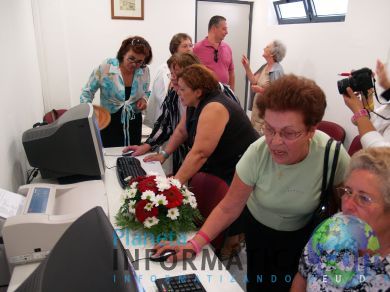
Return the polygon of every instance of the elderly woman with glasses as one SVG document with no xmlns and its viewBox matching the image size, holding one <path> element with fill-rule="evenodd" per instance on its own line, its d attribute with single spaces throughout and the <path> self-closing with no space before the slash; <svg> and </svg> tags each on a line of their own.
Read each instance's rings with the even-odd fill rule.
<svg viewBox="0 0 390 292">
<path fill-rule="evenodd" d="M 251 121 L 254 128 L 260 133 L 262 133 L 263 122 L 259 115 L 258 109 L 256 105 L 256 100 L 260 98 L 264 91 L 267 86 L 272 82 L 281 77 L 284 73 L 283 68 L 280 63 L 285 56 L 286 52 L 286 48 L 283 43 L 277 40 L 274 40 L 265 47 L 263 51 L 263 58 L 267 61 L 253 74 L 250 67 L 249 61 L 244 54 L 241 61 L 247 76 L 252 86 L 251 87 L 253 93 L 249 102 L 249 109 L 252 111 L 251 116 Z"/>
<path fill-rule="evenodd" d="M 389 291 L 390 287 L 390 182 L 390 147 L 379 147 L 377 148 L 368 148 L 360 151 L 353 155 L 350 164 L 344 186 L 337 189 L 338 193 L 341 198 L 343 214 L 356 216 L 370 225 L 378 238 L 380 248 L 378 251 L 380 255 L 371 255 L 369 259 L 363 259 L 364 256 L 360 255 L 356 263 L 358 265 L 357 270 L 364 274 L 364 278 L 354 287 L 350 287 L 349 291 Z M 295 277 L 293 282 L 292 291 L 341 291 L 340 287 L 334 287 L 331 280 L 325 281 L 315 271 L 315 267 L 309 263 L 307 245 L 300 259 L 299 271 Z M 323 268 L 320 262 L 319 268 Z"/>
<path fill-rule="evenodd" d="M 300 255 L 312 230 L 310 220 L 319 203 L 323 173 L 323 163 L 326 145 L 329 138 L 326 134 L 315 129 L 325 113 L 326 102 L 324 93 L 313 81 L 292 75 L 287 75 L 275 81 L 266 89 L 262 98 L 257 101 L 260 116 L 264 121 L 264 136 L 250 145 L 235 167 L 235 174 L 227 194 L 212 212 L 199 232 L 185 246 L 164 245 L 158 248 L 158 253 L 168 248 L 174 248 L 178 252 L 175 257 L 181 259 L 186 250 L 200 251 L 202 247 L 215 237 L 230 224 L 239 224 L 244 228 L 247 247 L 247 285 L 247 291 L 288 291 L 297 269 Z M 347 152 L 341 147 L 334 181 L 334 185 L 342 183 L 349 160 Z M 179 171 L 177 176 L 180 180 L 185 173 Z M 330 151 L 330 157 L 333 157 L 334 145 Z M 239 136 L 236 141 L 240 141 L 243 136 Z M 189 90 L 183 86 L 182 91 Z"/>
<path fill-rule="evenodd" d="M 131 145 L 138 145 L 141 143 L 142 123 L 142 118 L 141 111 L 146 109 L 148 98 L 150 94 L 149 88 L 150 80 L 149 68 L 145 65 L 149 64 L 152 58 L 152 50 L 148 42 L 143 38 L 138 36 L 128 38 L 123 41 L 119 50 L 116 58 L 110 58 L 103 61 L 92 73 L 87 83 L 83 88 L 80 98 L 81 103 L 93 102 L 96 91 L 100 89 L 100 105 L 111 113 L 111 121 L 109 125 L 101 131 L 101 135 L 104 147 L 110 147 Z"/>
</svg>

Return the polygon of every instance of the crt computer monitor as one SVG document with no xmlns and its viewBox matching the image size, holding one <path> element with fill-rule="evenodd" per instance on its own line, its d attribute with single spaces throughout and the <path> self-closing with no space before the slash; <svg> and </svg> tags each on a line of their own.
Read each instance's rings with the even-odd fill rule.
<svg viewBox="0 0 390 292">
<path fill-rule="evenodd" d="M 73 107 L 68 110 L 57 120 L 50 124 L 41 126 L 27 130 L 23 133 L 22 140 L 27 158 L 31 166 L 39 169 L 41 174 L 42 178 L 54 178 L 63 179 L 64 182 L 72 182 L 90 179 L 100 179 L 104 172 L 104 159 L 100 134 L 92 104 L 86 103 Z"/>
<path fill-rule="evenodd" d="M 70 292 L 79 292 L 92 291 L 97 292 L 118 291 L 137 292 L 144 291 L 140 283 L 133 266 L 130 261 L 122 244 L 118 238 L 112 226 L 101 207 L 95 207 L 81 216 L 66 230 L 47 257 L 43 260 L 34 272 L 18 287 L 17 292 L 28 292 L 32 291 L 37 292 Z"/>
</svg>

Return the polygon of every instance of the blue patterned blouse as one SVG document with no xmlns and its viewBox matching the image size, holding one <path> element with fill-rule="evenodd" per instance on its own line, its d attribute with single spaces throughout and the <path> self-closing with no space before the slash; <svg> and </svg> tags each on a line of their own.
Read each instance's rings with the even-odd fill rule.
<svg viewBox="0 0 390 292">
<path fill-rule="evenodd" d="M 116 113 L 121 107 L 122 109 L 121 120 L 125 137 L 128 137 L 128 121 L 134 119 L 135 114 L 140 112 L 135 103 L 140 99 L 143 98 L 147 101 L 150 94 L 149 88 L 150 82 L 150 75 L 148 67 L 142 68 L 138 68 L 135 70 L 129 99 L 125 101 L 125 85 L 119 66 L 119 60 L 115 58 L 110 58 L 102 62 L 98 68 L 94 69 L 87 83 L 83 88 L 80 98 L 80 103 L 91 103 L 97 90 L 100 89 L 100 104 L 111 113 Z"/>
</svg>

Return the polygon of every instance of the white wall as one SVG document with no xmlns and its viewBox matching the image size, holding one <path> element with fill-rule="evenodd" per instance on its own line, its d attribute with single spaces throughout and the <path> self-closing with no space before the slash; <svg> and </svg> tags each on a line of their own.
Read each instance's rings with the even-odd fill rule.
<svg viewBox="0 0 390 292">
<path fill-rule="evenodd" d="M 78 104 L 82 86 L 86 83 L 94 67 L 100 64 L 102 60 L 108 57 L 115 57 L 123 39 L 133 35 L 141 35 L 149 41 L 153 50 L 153 59 L 150 67 L 152 76 L 159 65 L 167 60 L 170 55 L 169 50 L 169 42 L 172 36 L 179 32 L 186 32 L 193 38 L 195 30 L 195 0 L 144 0 L 145 7 L 144 20 L 125 20 L 111 19 L 111 1 L 80 0 L 33 0 L 36 4 L 42 29 L 40 33 L 44 41 L 40 44 L 47 55 L 46 59 L 52 59 L 52 55 L 57 57 L 57 62 L 47 61 L 45 70 L 56 73 L 50 75 L 51 80 L 50 85 L 50 94 L 45 96 L 53 107 L 66 107 L 68 102 L 71 106 Z"/>
<path fill-rule="evenodd" d="M 25 178 L 26 160 L 21 141 L 23 131 L 29 128 L 36 122 L 42 119 L 43 107 L 43 102 L 41 93 L 40 76 L 38 65 L 34 34 L 33 22 L 30 1 L 14 0 L 0 0 L 0 54 L 2 57 L 1 65 L 2 67 L 0 81 L 0 99 L 1 103 L 0 112 L 0 126 L 1 130 L 0 149 L 0 159 L 1 163 L 0 172 L 0 187 L 12 191 L 16 191 L 19 185 L 25 183 Z"/>
</svg>

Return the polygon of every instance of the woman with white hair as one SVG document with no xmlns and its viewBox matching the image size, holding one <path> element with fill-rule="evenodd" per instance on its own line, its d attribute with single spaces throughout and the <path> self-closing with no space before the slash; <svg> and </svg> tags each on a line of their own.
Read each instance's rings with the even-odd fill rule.
<svg viewBox="0 0 390 292">
<path fill-rule="evenodd" d="M 262 131 L 263 121 L 259 116 L 259 111 L 256 105 L 256 101 L 263 93 L 265 89 L 270 83 L 284 75 L 284 71 L 280 63 L 285 56 L 286 52 L 286 48 L 284 44 L 277 40 L 274 40 L 265 47 L 262 55 L 266 61 L 253 75 L 252 70 L 251 72 L 249 61 L 245 55 L 242 56 L 242 64 L 245 70 L 247 77 L 251 84 L 252 93 L 248 108 L 252 111 L 251 118 L 251 122 L 254 128 L 262 135 Z"/>
</svg>

